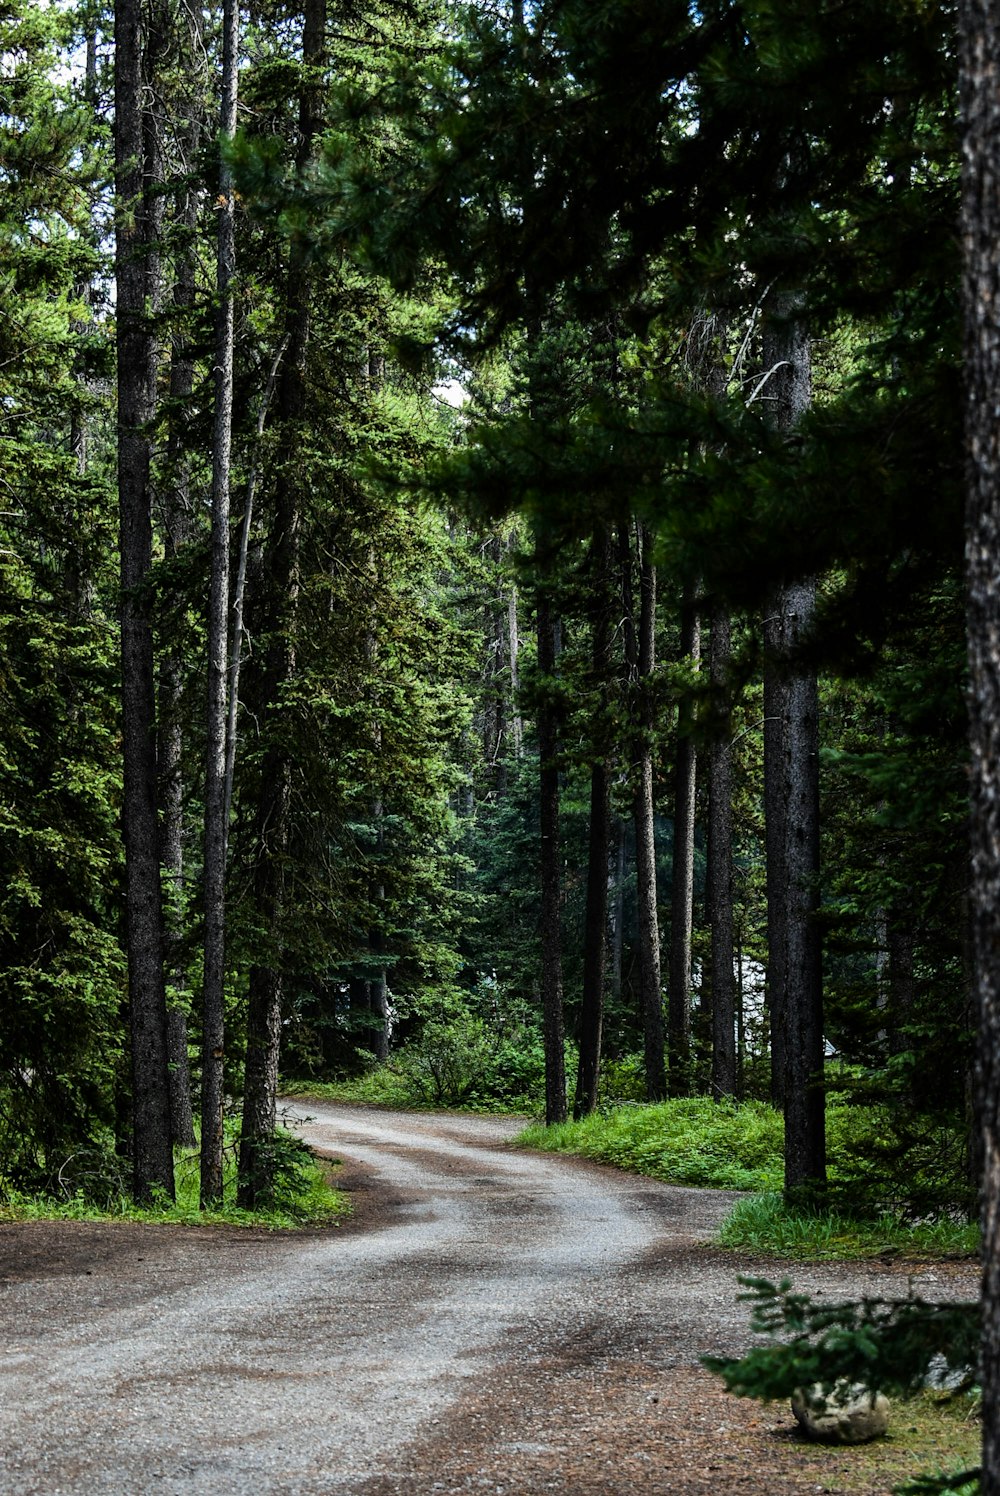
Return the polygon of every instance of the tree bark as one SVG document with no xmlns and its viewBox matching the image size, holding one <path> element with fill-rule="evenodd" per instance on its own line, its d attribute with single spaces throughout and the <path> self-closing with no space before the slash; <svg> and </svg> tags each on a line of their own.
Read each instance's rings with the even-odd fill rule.
<svg viewBox="0 0 1000 1496">
<path fill-rule="evenodd" d="M 727 713 L 723 720 L 719 707 L 728 686 L 727 678 L 731 653 L 731 624 L 725 608 L 716 605 L 711 619 L 710 669 L 716 720 L 709 755 L 709 820 L 707 886 L 707 908 L 711 942 L 710 975 L 713 1034 L 711 1095 L 716 1099 L 735 1096 L 736 1080 L 732 839 L 732 748 Z"/>
<path fill-rule="evenodd" d="M 819 864 L 818 690 L 815 669 L 795 658 L 811 626 L 815 603 L 815 585 L 810 580 L 785 589 L 785 613 L 793 662 L 787 686 L 787 710 L 785 744 L 786 864 L 785 1065 L 784 1100 L 785 1130 L 785 1192 L 791 1197 L 809 1193 L 825 1182 L 825 1114 L 821 951 L 817 920 Z"/>
<path fill-rule="evenodd" d="M 272 1138 L 275 1128 L 283 984 L 283 938 L 292 797 L 292 762 L 279 732 L 264 753 L 255 830 L 256 853 L 252 878 L 252 894 L 256 924 L 266 942 L 266 956 L 252 964 L 249 980 L 246 1056 L 237 1203 L 250 1210 L 271 1199 L 274 1178 Z M 304 246 L 294 239 L 290 250 L 285 325 L 287 352 L 280 374 L 277 401 L 281 456 L 269 560 L 270 637 L 261 686 L 261 715 L 273 724 L 284 685 L 295 671 L 295 618 L 298 604 L 300 535 L 304 497 L 296 450 L 306 404 L 306 370 L 310 328 L 311 280 Z M 306 0 L 303 31 L 303 65 L 305 74 L 300 95 L 298 166 L 306 165 L 322 123 L 322 88 L 316 76 L 325 56 L 326 0 Z"/>
<path fill-rule="evenodd" d="M 1000 425 L 996 413 L 996 392 L 1000 384 L 1000 263 L 996 253 L 1000 224 L 1000 14 L 985 0 L 962 0 L 959 6 L 961 98 L 964 138 L 962 196 L 966 393 L 966 566 L 968 590 L 969 702 L 971 757 L 971 921 L 975 1003 L 978 1033 L 975 1087 L 982 1166 L 982 1319 L 981 1370 L 983 1437 L 982 1496 L 1000 1496 L 1000 647 Z"/>
<path fill-rule="evenodd" d="M 617 1009 L 622 1000 L 623 986 L 624 920 L 624 897 L 626 850 L 626 821 L 617 815 L 613 824 L 614 868 L 609 870 L 609 903 L 610 907 L 609 936 L 610 952 L 609 997 L 613 1008 Z"/>
<path fill-rule="evenodd" d="M 643 526 L 637 525 L 640 599 L 637 662 L 637 728 L 634 756 L 635 788 L 634 794 L 640 983 L 643 1026 L 646 1093 L 650 1101 L 664 1100 L 666 1093 L 665 1055 L 656 872 L 653 767 L 654 716 L 651 687 L 655 658 L 656 573 L 652 558 L 652 535 Z"/>
<path fill-rule="evenodd" d="M 588 1115 L 597 1107 L 604 1014 L 604 991 L 607 951 L 608 895 L 608 870 L 611 830 L 610 801 L 610 748 L 604 714 L 610 677 L 612 627 L 610 589 L 611 567 L 611 532 L 606 525 L 594 536 L 591 553 L 594 560 L 591 675 L 590 694 L 595 703 L 594 756 L 591 766 L 590 809 L 583 976 L 579 1037 L 579 1061 L 573 1117 Z"/>
<path fill-rule="evenodd" d="M 675 768 L 671 924 L 668 993 L 668 1021 L 671 1093 L 676 1096 L 688 1095 L 691 1083 L 691 1023 L 690 992 L 694 886 L 694 850 L 697 756 L 690 699 L 683 697 L 678 706 L 678 732 Z M 680 653 L 695 669 L 699 665 L 701 653 L 701 626 L 692 588 L 687 588 L 682 602 Z"/>
<path fill-rule="evenodd" d="M 232 431 L 234 314 L 232 284 L 235 271 L 235 199 L 231 171 L 223 155 L 217 201 L 217 292 L 219 299 L 215 357 L 215 396 L 212 475 L 211 567 L 208 631 L 204 848 L 204 960 L 202 1026 L 201 1149 L 200 1197 L 203 1209 L 223 1200 L 223 1131 L 225 1015 L 225 880 L 227 853 L 226 788 L 227 684 L 230 604 L 229 561 L 230 476 Z M 223 143 L 233 138 L 236 126 L 239 30 L 239 0 L 225 0 L 223 15 L 223 55 L 220 132 Z"/>
<path fill-rule="evenodd" d="M 512 583 L 509 590 L 507 602 L 512 741 L 514 759 L 521 760 L 523 747 L 523 721 L 520 705 L 518 602 L 517 586 Z M 509 542 L 509 547 L 513 542 L 513 535 Z"/>
<path fill-rule="evenodd" d="M 818 923 L 819 825 L 818 690 L 815 667 L 803 658 L 803 648 L 811 629 L 815 605 L 815 582 L 804 578 L 782 588 L 772 615 L 772 638 L 780 641 L 776 667 L 783 673 L 779 697 L 772 689 L 765 698 L 765 717 L 777 716 L 778 728 L 765 738 L 765 752 L 780 745 L 780 758 L 766 765 L 768 809 L 772 811 L 780 797 L 779 819 L 783 834 L 776 868 L 768 870 L 769 942 L 771 937 L 771 898 L 781 902 L 782 948 L 769 948 L 769 965 L 777 958 L 782 982 L 778 1001 L 785 1131 L 785 1194 L 792 1199 L 806 1197 L 825 1184 L 825 1098 L 823 1088 L 823 1003 L 821 957 Z M 811 402 L 810 346 L 792 292 L 778 294 L 765 327 L 765 363 L 770 371 L 768 386 L 778 431 L 792 432 Z M 776 840 L 773 828 L 768 834 L 769 856 Z"/>
<path fill-rule="evenodd" d="M 123 822 L 126 875 L 126 947 L 128 960 L 132 1075 L 134 1193 L 146 1201 L 155 1189 L 174 1195 L 163 951 L 164 943 L 156 794 L 155 703 L 152 638 L 146 590 L 152 558 L 150 467 L 150 426 L 155 410 L 156 347 L 147 309 L 153 300 L 150 282 L 151 218 L 144 174 L 148 158 L 142 107 L 144 84 L 140 8 L 135 0 L 117 0 L 115 11 L 115 154 L 118 398 L 118 477 L 122 606 L 122 724 L 124 771 Z"/>
<path fill-rule="evenodd" d="M 539 749 L 540 848 L 540 897 L 541 985 L 545 1066 L 546 1124 L 565 1122 L 567 1114 L 564 1038 L 562 960 L 561 953 L 560 803 L 558 756 L 558 718 L 553 689 L 556 669 L 556 627 L 544 578 L 538 585 L 536 608 L 538 669 L 542 678 L 537 714 Z"/>
<path fill-rule="evenodd" d="M 763 740 L 767 929 L 767 952 L 766 996 L 769 1019 L 771 1054 L 771 1100 L 775 1106 L 783 1107 L 785 1074 L 785 975 L 787 938 L 785 889 L 788 883 L 785 863 L 786 811 L 784 792 L 784 749 L 787 708 L 785 684 L 779 661 L 784 648 L 782 624 L 782 594 L 778 591 L 770 602 L 764 622 L 765 654 L 763 688 L 764 729 Z"/>
</svg>

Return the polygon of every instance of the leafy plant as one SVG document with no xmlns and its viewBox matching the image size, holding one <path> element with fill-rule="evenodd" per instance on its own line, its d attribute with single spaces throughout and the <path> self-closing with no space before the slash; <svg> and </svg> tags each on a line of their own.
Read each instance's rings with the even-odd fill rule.
<svg viewBox="0 0 1000 1496">
<path fill-rule="evenodd" d="M 913 1296 L 898 1301 L 865 1297 L 858 1303 L 820 1304 L 804 1293 L 794 1292 L 787 1278 L 776 1284 L 761 1278 L 740 1278 L 748 1291 L 740 1299 L 751 1304 L 751 1330 L 769 1339 L 740 1358 L 703 1357 L 704 1364 L 723 1378 L 728 1391 L 763 1400 L 790 1397 L 799 1387 L 817 1385 L 830 1392 L 839 1380 L 862 1384 L 873 1391 L 915 1392 L 925 1384 L 930 1364 L 955 1374 L 962 1388 L 972 1384 L 977 1366 L 980 1326 L 978 1305 L 965 1303 L 935 1304 Z"/>
</svg>

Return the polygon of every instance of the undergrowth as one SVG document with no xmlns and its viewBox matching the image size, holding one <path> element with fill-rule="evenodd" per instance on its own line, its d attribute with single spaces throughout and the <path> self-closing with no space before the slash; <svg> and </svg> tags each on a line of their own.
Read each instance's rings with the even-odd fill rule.
<svg viewBox="0 0 1000 1496">
<path fill-rule="evenodd" d="M 346 1197 L 331 1186 L 328 1169 L 296 1137 L 280 1131 L 274 1139 L 278 1157 L 273 1205 L 250 1212 L 235 1206 L 238 1140 L 229 1128 L 224 1153 L 224 1199 L 220 1208 L 199 1209 L 199 1157 L 197 1149 L 175 1149 L 175 1203 L 164 1194 L 150 1206 L 138 1206 L 130 1197 L 123 1161 L 93 1150 L 75 1155 L 58 1172 L 58 1193 L 26 1193 L 11 1191 L 0 1202 L 0 1221 L 51 1220 L 126 1221 L 189 1225 L 230 1225 L 285 1230 L 341 1221 L 351 1213 Z"/>
<path fill-rule="evenodd" d="M 947 1176 L 934 1165 L 943 1145 L 929 1135 L 925 1153 L 913 1153 L 903 1178 L 879 1171 L 879 1145 L 887 1129 L 882 1107 L 831 1103 L 828 1109 L 829 1202 L 814 1212 L 788 1210 L 783 1203 L 783 1125 L 780 1113 L 765 1102 L 717 1103 L 708 1098 L 689 1098 L 652 1105 L 624 1105 L 603 1110 L 577 1122 L 525 1128 L 516 1141 L 523 1146 L 578 1154 L 675 1184 L 756 1192 L 753 1197 L 738 1203 L 719 1240 L 725 1246 L 791 1257 L 866 1257 L 898 1253 L 916 1256 L 969 1255 L 977 1251 L 977 1232 L 949 1202 Z"/>
<path fill-rule="evenodd" d="M 899 1212 L 884 1210 L 870 1218 L 847 1214 L 836 1209 L 798 1210 L 787 1207 L 779 1191 L 767 1191 L 738 1201 L 716 1237 L 718 1244 L 728 1248 L 768 1253 L 792 1259 L 843 1259 L 895 1255 L 923 1257 L 973 1256 L 978 1250 L 979 1228 L 967 1222 L 944 1216 L 912 1221 Z"/>
<path fill-rule="evenodd" d="M 578 1154 L 673 1183 L 743 1190 L 776 1188 L 782 1177 L 782 1127 L 780 1115 L 766 1103 L 716 1104 L 704 1098 L 674 1100 L 656 1105 L 626 1105 L 573 1122 L 551 1126 L 532 1125 L 519 1134 L 517 1142 L 523 1146 Z"/>
</svg>

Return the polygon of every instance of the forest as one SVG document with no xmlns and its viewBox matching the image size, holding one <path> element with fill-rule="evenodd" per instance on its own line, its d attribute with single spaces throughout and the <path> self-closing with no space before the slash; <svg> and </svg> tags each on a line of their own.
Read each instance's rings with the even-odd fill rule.
<svg viewBox="0 0 1000 1496">
<path fill-rule="evenodd" d="M 161 0 L 4 5 L 0 126 L 1 805 L 0 1191 L 105 1191 L 123 1176 L 138 1201 L 174 1193 L 173 1146 L 199 1146 L 201 1203 L 222 1198 L 224 1154 L 237 1146 L 240 1205 L 267 1201 L 282 1163 L 276 1104 L 284 1080 L 409 1084 L 415 1101 L 525 1110 L 553 1122 L 672 1097 L 774 1105 L 783 1117 L 785 1196 L 809 1203 L 828 1190 L 926 1215 L 974 1215 L 995 1119 L 998 658 L 995 386 L 996 126 L 986 103 L 1000 48 L 991 7 L 926 0 L 712 0 L 697 7 L 671 0 L 255 0 L 194 7 Z M 826 1111 L 853 1115 L 853 1173 L 827 1178 Z"/>
</svg>

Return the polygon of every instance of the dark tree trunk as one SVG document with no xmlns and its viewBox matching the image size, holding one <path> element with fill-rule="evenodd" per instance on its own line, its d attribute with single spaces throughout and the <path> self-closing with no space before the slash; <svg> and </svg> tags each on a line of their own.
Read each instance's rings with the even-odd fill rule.
<svg viewBox="0 0 1000 1496">
<path fill-rule="evenodd" d="M 609 964 L 609 996 L 615 1009 L 620 1005 L 623 991 L 624 896 L 626 858 L 626 823 L 621 817 L 615 817 L 613 825 L 614 867 L 609 871 L 610 939 Z"/>
<path fill-rule="evenodd" d="M 675 768 L 671 924 L 668 994 L 668 1021 L 671 1093 L 676 1096 L 689 1094 L 691 1080 L 691 1040 L 690 993 L 694 884 L 694 848 L 697 758 L 690 697 L 682 696 L 678 711 L 678 733 Z M 682 603 L 681 620 L 681 655 L 694 669 L 699 665 L 701 653 L 701 627 L 692 589 L 687 589 Z"/>
<path fill-rule="evenodd" d="M 151 224 L 143 167 L 148 159 L 142 108 L 144 87 L 140 8 L 133 0 L 117 0 L 115 11 L 115 145 L 118 398 L 118 473 L 122 607 L 122 723 L 124 770 L 123 821 L 126 874 L 126 946 L 128 961 L 133 1099 L 134 1190 L 138 1199 L 148 1199 L 155 1188 L 174 1194 L 163 955 L 164 942 L 156 793 L 155 701 L 152 638 L 145 590 L 151 565 L 150 425 L 155 409 L 156 349 L 147 309 L 153 300 L 151 282 Z"/>
<path fill-rule="evenodd" d="M 594 564 L 592 636 L 591 695 L 596 704 L 593 729 L 595 738 L 591 777 L 587 889 L 582 995 L 579 1038 L 579 1063 L 573 1116 L 580 1117 L 592 1113 L 596 1109 L 599 1086 L 604 1009 L 604 991 L 607 949 L 608 871 L 611 830 L 610 803 L 610 747 L 604 709 L 611 677 L 611 531 L 605 526 L 593 537 L 592 554 Z"/>
<path fill-rule="evenodd" d="M 665 1057 L 656 871 L 653 769 L 654 713 L 651 688 L 655 659 L 656 574 L 652 556 L 652 535 L 643 527 L 637 526 L 640 598 L 637 659 L 638 727 L 634 757 L 635 785 L 634 808 L 636 854 L 639 961 L 643 1023 L 646 1094 L 650 1101 L 663 1100 L 666 1094 Z"/>
<path fill-rule="evenodd" d="M 962 116 L 965 130 L 962 205 L 965 328 L 968 630 L 970 675 L 969 700 L 971 755 L 971 918 L 974 991 L 978 1028 L 976 1096 L 982 1162 L 982 1336 L 983 1496 L 1000 1496 L 1000 649 L 1000 423 L 996 415 L 996 392 L 1000 384 L 1000 261 L 995 248 L 1000 240 L 1000 14 L 985 0 L 961 0 L 959 7 Z"/>
<path fill-rule="evenodd" d="M 556 667 L 556 626 L 544 580 L 539 585 L 536 604 L 538 668 L 542 679 L 537 715 L 539 750 L 540 842 L 540 896 L 541 989 L 546 1083 L 546 1123 L 550 1125 L 567 1120 L 561 943 L 560 806 L 558 751 L 558 718 L 553 689 Z"/>
<path fill-rule="evenodd" d="M 819 865 L 818 691 L 815 668 L 802 655 L 811 628 L 815 602 L 815 582 L 807 579 L 783 587 L 771 615 L 772 639 L 780 640 L 776 667 L 783 674 L 778 694 L 772 688 L 765 697 L 765 717 L 778 717 L 778 732 L 765 739 L 765 752 L 780 744 L 780 782 L 773 780 L 779 770 L 772 758 L 766 769 L 767 808 L 772 812 L 780 797 L 778 816 L 783 832 L 780 867 L 768 870 L 768 897 L 782 903 L 783 943 L 769 950 L 769 966 L 777 955 L 782 982 L 777 1001 L 777 1025 L 782 1056 L 782 1092 L 785 1120 L 785 1190 L 790 1198 L 805 1197 L 825 1184 L 825 1098 L 823 1088 L 823 1004 L 820 942 L 817 922 Z M 811 400 L 810 346 L 792 293 L 777 296 L 765 328 L 764 349 L 776 427 L 790 432 L 808 408 Z M 773 847 L 774 827 L 768 833 L 769 858 Z M 774 984 L 771 980 L 773 1023 L 775 1019 Z M 769 907 L 769 945 L 772 933 Z"/>
<path fill-rule="evenodd" d="M 256 821 L 252 896 L 258 928 L 266 940 L 266 956 L 250 967 L 246 1058 L 237 1203 L 251 1210 L 271 1197 L 273 1186 L 273 1154 L 271 1139 L 275 1128 L 284 966 L 283 935 L 292 796 L 292 763 L 279 732 L 264 753 Z M 261 718 L 274 720 L 285 683 L 293 677 L 295 666 L 295 623 L 299 585 L 299 555 L 303 500 L 297 450 L 305 407 L 311 292 L 310 274 L 304 246 L 292 240 L 286 298 L 287 353 L 280 374 L 277 399 L 280 455 L 274 521 L 269 557 L 268 597 L 270 633 L 260 693 Z M 300 97 L 299 165 L 307 163 L 322 122 L 322 87 L 315 76 L 325 56 L 326 0 L 306 0 L 303 35 L 303 61 L 306 72 Z"/>
<path fill-rule="evenodd" d="M 380 922 L 372 928 L 369 934 L 369 946 L 374 966 L 374 973 L 369 983 L 369 996 L 370 1010 L 373 1017 L 373 1051 L 380 1064 L 388 1060 L 390 1045 L 390 1031 L 387 974 L 385 963 L 385 937 Z M 381 868 L 385 854 L 385 835 L 383 802 L 377 799 L 372 806 L 376 859 Z M 385 887 L 380 878 L 373 887 L 373 900 L 377 911 L 385 904 Z"/>
<path fill-rule="evenodd" d="M 782 623 L 782 594 L 778 593 L 771 600 L 764 623 L 765 655 L 763 690 L 764 727 L 763 738 L 767 929 L 767 963 L 766 994 L 771 1044 L 771 1100 L 780 1108 L 784 1102 L 785 1056 L 785 973 L 787 937 L 785 889 L 787 885 L 785 858 L 784 742 L 787 711 L 785 682 L 780 661 L 784 646 Z"/>
<path fill-rule="evenodd" d="M 516 585 L 511 584 L 508 595 L 507 605 L 509 665 L 511 708 L 511 725 L 513 757 L 518 761 L 522 756 L 523 734 L 523 723 L 520 704 L 518 597 Z M 513 534 L 508 543 L 509 547 L 513 542 Z"/>
<path fill-rule="evenodd" d="M 788 683 L 785 743 L 786 864 L 785 1067 L 784 1100 L 785 1130 L 785 1189 L 790 1198 L 808 1194 L 825 1183 L 825 1100 L 823 1088 L 823 1017 L 821 954 L 817 915 L 819 900 L 819 781 L 818 690 L 815 670 L 796 656 L 811 626 L 815 600 L 814 584 L 806 582 L 785 589 L 785 608 L 792 662 Z"/>
<path fill-rule="evenodd" d="M 709 752 L 709 817 L 707 891 L 706 900 L 711 943 L 710 976 L 713 1034 L 711 1094 L 717 1099 L 736 1095 L 736 1077 L 733 902 L 732 888 L 732 748 L 727 713 L 723 719 L 719 709 L 728 688 L 727 680 L 731 650 L 731 630 L 728 612 L 717 606 L 711 619 L 710 671 L 717 718 Z"/>
<path fill-rule="evenodd" d="M 160 712 L 158 750 L 163 872 L 168 886 L 168 914 L 165 927 L 165 955 L 170 987 L 167 1026 L 172 1141 L 177 1146 L 189 1148 L 195 1145 L 187 1024 L 184 991 L 185 983 L 181 953 L 184 882 L 182 743 L 180 712 L 181 684 L 178 659 L 168 657 L 161 671 L 159 691 Z"/>
<path fill-rule="evenodd" d="M 169 643 L 160 668 L 158 760 L 162 834 L 162 864 L 167 886 L 166 963 L 168 990 L 168 1041 L 173 1142 L 190 1149 L 196 1146 L 188 1049 L 187 983 L 182 950 L 184 914 L 183 732 L 182 719 L 184 660 L 180 644 Z M 202 192 L 189 181 L 178 192 L 173 210 L 184 241 L 175 263 L 173 293 L 173 325 L 169 381 L 170 407 L 167 441 L 167 474 L 162 489 L 162 525 L 164 549 L 171 560 L 176 559 L 191 540 L 190 467 L 187 444 L 195 370 L 191 341 L 196 298 L 195 243 Z M 184 56 L 195 68 L 203 46 L 200 17 L 189 12 Z M 196 159 L 203 131 L 203 121 L 193 117 L 187 124 L 183 150 L 185 167 Z"/>
<path fill-rule="evenodd" d="M 206 1208 L 223 1200 L 223 1164 L 225 921 L 225 880 L 228 840 L 226 778 L 227 686 L 229 655 L 229 539 L 231 442 L 232 434 L 234 316 L 232 286 L 235 267 L 235 200 L 231 171 L 223 156 L 217 200 L 217 290 L 219 301 L 215 355 L 215 396 L 212 477 L 211 571 L 208 628 L 204 850 L 204 950 L 201 1115 L 201 1205 Z M 223 15 L 223 55 L 220 133 L 224 141 L 233 137 L 236 128 L 239 28 L 238 0 L 225 0 Z"/>
</svg>

